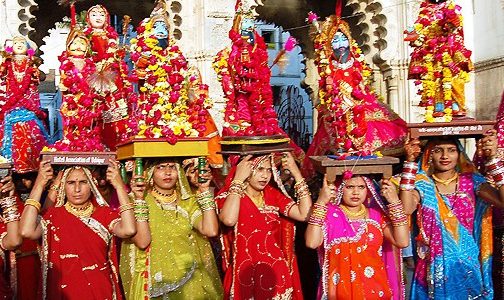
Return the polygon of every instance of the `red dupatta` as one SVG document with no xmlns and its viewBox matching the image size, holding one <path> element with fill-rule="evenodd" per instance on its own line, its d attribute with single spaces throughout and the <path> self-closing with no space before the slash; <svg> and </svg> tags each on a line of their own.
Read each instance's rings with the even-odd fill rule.
<svg viewBox="0 0 504 300">
<path fill-rule="evenodd" d="M 116 249 L 113 244 L 113 237 L 109 230 L 110 225 L 118 216 L 110 208 L 97 206 L 90 218 L 78 218 L 66 211 L 65 207 L 59 207 L 49 208 L 43 215 L 42 226 L 43 230 L 42 253 L 42 259 L 44 299 L 122 299 L 117 272 L 117 257 L 115 253 Z"/>
<path fill-rule="evenodd" d="M 237 224 L 233 227 L 221 226 L 222 232 L 221 238 L 222 248 L 222 267 L 225 274 L 223 283 L 225 294 L 225 299 L 241 299 L 241 293 L 240 288 L 236 283 L 237 278 L 240 274 L 240 266 L 246 262 L 236 260 L 241 260 L 239 253 L 246 245 L 237 243 L 237 236 L 243 234 L 251 229 L 259 231 L 268 230 L 267 226 L 266 215 L 260 212 L 258 208 L 247 195 L 243 195 L 240 204 L 240 211 Z M 279 228 L 277 237 L 279 237 L 279 247 L 287 264 L 288 269 L 291 279 L 291 285 L 284 288 L 292 288 L 292 299 L 303 299 L 296 256 L 294 250 L 294 243 L 295 231 L 294 222 L 282 215 L 283 212 L 279 211 Z M 279 202 L 278 198 L 287 197 L 270 183 L 264 190 L 265 209 L 274 209 L 272 205 Z M 224 188 L 220 190 L 216 199 L 219 208 L 222 208 L 226 199 L 230 185 L 237 167 L 233 167 L 226 179 Z M 269 295 L 263 295 L 255 298 L 270 298 Z M 285 209 L 287 211 L 291 206 L 288 205 Z M 280 272 L 279 269 L 275 268 L 275 272 Z M 245 277 L 242 272 L 240 279 Z M 281 296 L 283 291 L 277 291 Z M 269 280 L 275 280 L 274 277 Z M 269 238 L 265 235 L 265 239 Z"/>
</svg>

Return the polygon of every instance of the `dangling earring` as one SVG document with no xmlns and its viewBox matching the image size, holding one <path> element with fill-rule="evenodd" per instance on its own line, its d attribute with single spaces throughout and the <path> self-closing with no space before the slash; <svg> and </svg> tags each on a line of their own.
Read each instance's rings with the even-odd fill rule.
<svg viewBox="0 0 504 300">
<path fill-rule="evenodd" d="M 152 186 L 153 186 L 153 182 L 154 184 L 153 179 L 152 177 L 149 181 L 149 185 Z"/>
</svg>

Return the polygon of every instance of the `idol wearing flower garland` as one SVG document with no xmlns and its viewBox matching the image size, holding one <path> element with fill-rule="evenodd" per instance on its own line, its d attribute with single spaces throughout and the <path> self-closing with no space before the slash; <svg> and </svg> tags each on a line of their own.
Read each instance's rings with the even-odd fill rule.
<svg viewBox="0 0 504 300">
<path fill-rule="evenodd" d="M 101 5 L 96 5 L 88 9 L 86 17 L 87 26 L 84 32 L 89 38 L 91 57 L 96 66 L 94 73 L 90 74 L 86 80 L 95 93 L 95 101 L 99 101 L 103 102 L 103 112 L 101 112 L 101 122 L 103 139 L 107 147 L 111 150 L 115 150 L 116 144 L 129 138 L 132 133 L 134 120 L 128 118 L 132 107 L 136 102 L 136 95 L 133 90 L 133 87 L 128 76 L 128 68 L 124 60 L 125 53 L 123 49 L 118 49 L 118 35 L 114 28 L 110 25 L 110 16 L 106 8 Z"/>
<path fill-rule="evenodd" d="M 307 247 L 319 249 L 319 258 L 322 271 L 322 275 L 318 297 L 322 299 L 403 299 L 404 288 L 402 280 L 402 266 L 396 262 L 401 257 L 396 257 L 393 246 L 401 248 L 406 247 L 409 243 L 409 234 L 408 221 L 394 185 L 387 180 L 382 181 L 381 194 L 388 204 L 386 206 L 378 193 L 380 191 L 368 177 L 351 175 L 343 179 L 337 188 L 324 179 L 322 190 L 310 216 L 308 228 L 305 234 Z"/>
<path fill-rule="evenodd" d="M 500 159 L 496 157 L 497 143 L 495 131 L 491 130 L 478 143 L 478 152 L 486 159 L 484 171 L 495 183 L 496 189 L 489 185 L 485 179 L 468 159 L 460 143 L 454 139 L 435 138 L 426 145 L 418 164 L 414 162 L 416 158 L 421 152 L 418 141 L 412 140 L 406 145 L 407 159 L 402 172 L 400 187 L 400 197 L 404 204 L 406 213 L 410 214 L 416 210 L 418 232 L 416 251 L 418 256 L 412 288 L 412 299 L 493 299 L 492 270 L 492 218 L 491 205 L 504 207 L 504 166 Z"/>
<path fill-rule="evenodd" d="M 412 29 L 407 31 L 408 35 L 405 39 L 414 49 L 411 55 L 411 60 L 409 72 L 409 79 L 415 80 L 415 85 L 421 86 L 419 92 L 421 96 L 420 105 L 426 108 L 425 121 L 430 122 L 449 122 L 454 117 L 462 117 L 466 115 L 464 88 L 465 83 L 469 81 L 469 73 L 473 68 L 470 57 L 472 53 L 464 46 L 464 38 L 461 9 L 453 0 L 444 0 L 440 1 L 426 0 L 421 3 L 419 15 Z"/>
<path fill-rule="evenodd" d="M 0 81 L 5 83 L 5 94 L 0 94 L 0 130 L 1 148 L 0 155 L 13 162 L 15 172 L 24 173 L 36 170 L 38 166 L 38 158 L 43 147 L 47 144 L 48 135 L 42 120 L 46 119 L 46 114 L 40 107 L 40 100 L 38 91 L 39 79 L 38 60 L 34 55 L 34 50 L 25 38 L 19 36 L 12 39 L 13 45 L 6 48 L 6 56 L 0 67 Z"/>
<path fill-rule="evenodd" d="M 127 299 L 222 299 L 222 286 L 211 249 L 203 236 L 212 237 L 218 235 L 218 224 L 213 197 L 209 189 L 210 179 L 199 185 L 193 194 L 183 170 L 177 161 L 168 158 L 150 162 L 151 166 L 148 168 L 146 182 L 143 182 L 144 177 L 136 174 L 130 183 L 135 199 L 135 214 L 138 226 L 138 233 L 128 242 L 123 243 L 121 261 L 121 276 Z"/>
<path fill-rule="evenodd" d="M 143 136 L 149 138 L 167 138 L 170 143 L 175 144 L 178 138 L 204 136 L 206 129 L 205 125 L 209 115 L 206 109 L 210 108 L 209 97 L 204 93 L 200 93 L 191 101 L 189 100 L 191 87 L 201 90 L 207 88 L 202 84 L 196 81 L 199 79 L 188 74 L 188 63 L 179 48 L 170 34 L 170 23 L 166 10 L 166 2 L 161 0 L 157 2 L 156 8 L 150 18 L 144 20 L 137 29 L 138 34 L 137 38 L 131 40 L 131 58 L 135 66 L 135 73 L 139 80 L 140 94 L 134 118 L 138 121 L 138 136 Z"/>
<path fill-rule="evenodd" d="M 136 233 L 133 205 L 129 201 L 125 186 L 120 176 L 117 162 L 112 160 L 107 170 L 107 179 L 114 187 L 118 194 L 120 204 L 118 212 L 109 208 L 99 193 L 90 171 L 85 167 L 75 166 L 64 169 L 58 192 L 56 205 L 47 209 L 39 215 L 41 208 L 40 202 L 43 190 L 53 176 L 53 169 L 48 161 L 43 161 L 36 181 L 23 212 L 20 231 L 23 237 L 42 241 L 43 299 L 122 299 L 119 283 L 116 248 L 114 244 L 114 236 L 121 238 L 129 238 Z"/>
<path fill-rule="evenodd" d="M 232 45 L 230 49 L 226 48 L 220 51 L 214 61 L 214 68 L 222 85 L 226 102 L 224 121 L 223 136 L 265 136 L 278 134 L 286 135 L 279 127 L 277 116 L 273 106 L 273 96 L 270 84 L 271 71 L 268 65 L 268 52 L 263 37 L 256 32 L 254 23 L 255 19 L 251 11 L 247 10 L 247 5 L 240 0 L 237 0 L 236 9 L 237 13 L 234 20 L 233 26 L 229 33 Z"/>
<path fill-rule="evenodd" d="M 406 134 L 406 123 L 386 105 L 380 101 L 370 85 L 371 70 L 364 61 L 364 57 L 356 42 L 352 39 L 349 26 L 346 22 L 332 14 L 323 24 L 314 41 L 315 52 L 316 56 L 315 61 L 321 78 L 319 82 L 319 95 L 320 102 L 317 107 L 319 112 L 318 122 L 319 126 L 306 156 L 325 155 L 329 153 L 356 153 L 368 155 L 376 151 L 396 152 L 400 150 Z M 316 21 L 317 16 L 311 13 L 310 20 Z"/>
<path fill-rule="evenodd" d="M 311 207 L 311 199 L 309 190 L 294 160 L 291 153 L 284 153 L 282 159 L 282 167 L 290 171 L 296 182 L 295 189 L 299 203 L 294 202 L 287 194 L 279 177 L 273 158 L 273 154 L 260 156 L 253 159 L 251 155 L 244 157 L 231 171 L 228 176 L 224 187 L 216 198 L 220 212 L 219 217 L 224 226 L 221 239 L 223 247 L 222 257 L 223 261 L 225 299 L 303 299 L 302 295 L 299 274 L 296 257 L 294 251 L 294 223 L 290 220 L 306 221 Z"/>
<path fill-rule="evenodd" d="M 88 80 L 91 75 L 96 72 L 96 66 L 89 54 L 89 49 L 90 45 L 87 37 L 79 28 L 73 28 L 69 34 L 66 44 L 66 49 L 59 58 L 61 63 L 60 68 L 61 79 L 60 82 L 60 89 L 63 95 L 63 101 L 60 109 L 63 123 L 63 139 L 55 143 L 52 148 L 58 151 L 105 151 L 106 147 L 103 141 L 102 134 L 102 127 L 100 126 L 101 112 L 104 109 L 103 104 L 99 99 L 98 95 L 90 85 Z"/>
</svg>

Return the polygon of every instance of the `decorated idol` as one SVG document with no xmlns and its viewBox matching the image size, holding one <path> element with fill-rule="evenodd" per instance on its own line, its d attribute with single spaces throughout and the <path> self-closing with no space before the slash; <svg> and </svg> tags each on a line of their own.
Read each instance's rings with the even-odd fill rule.
<svg viewBox="0 0 504 300">
<path fill-rule="evenodd" d="M 131 58 L 134 63 L 134 74 L 138 77 L 140 94 L 134 117 L 138 122 L 137 135 L 149 138 L 168 138 L 170 143 L 176 143 L 177 139 L 187 137 L 201 137 L 205 136 L 208 114 L 207 110 L 210 106 L 208 94 L 199 92 L 207 89 L 196 76 L 192 76 L 188 69 L 188 63 L 171 34 L 170 21 L 167 14 L 165 1 L 158 1 L 155 9 L 149 18 L 142 21 L 137 30 L 139 35 L 131 41 Z"/>
<path fill-rule="evenodd" d="M 318 112 L 318 127 L 307 156 L 314 156 L 330 154 L 342 154 L 370 155 L 378 151 L 398 152 L 406 135 L 406 123 L 385 104 L 381 102 L 370 84 L 371 70 L 365 61 L 361 50 L 351 35 L 349 25 L 334 14 L 325 20 L 315 36 L 315 61 L 320 76 L 318 97 L 320 102 L 317 106 Z M 310 13 L 309 20 L 318 25 L 316 14 Z"/>
<path fill-rule="evenodd" d="M 129 111 L 131 106 L 136 100 L 135 94 L 128 76 L 128 68 L 124 61 L 125 51 L 118 48 L 118 35 L 114 28 L 110 25 L 110 16 L 106 8 L 101 5 L 96 5 L 88 9 L 86 17 L 87 26 L 84 32 L 87 36 L 89 40 L 91 57 L 96 66 L 95 70 L 87 79 L 91 88 L 93 89 L 99 101 L 104 102 L 104 108 L 101 119 L 103 130 L 102 131 L 104 142 L 110 150 L 115 150 L 117 143 L 125 140 L 130 136 L 131 130 L 129 123 Z"/>
<path fill-rule="evenodd" d="M 0 68 L 0 80 L 3 92 L 0 93 L 0 121 L 1 155 L 13 163 L 15 171 L 21 173 L 33 171 L 38 168 L 38 158 L 41 150 L 47 143 L 48 136 L 43 121 L 46 117 L 46 113 L 40 108 L 40 100 L 38 90 L 39 80 L 39 60 L 34 56 L 35 50 L 24 37 L 18 36 L 12 39 L 12 45 L 7 46 Z"/>
<path fill-rule="evenodd" d="M 448 122 L 457 117 L 464 117 L 466 113 L 464 86 L 469 80 L 469 73 L 473 68 L 470 57 L 472 53 L 465 46 L 461 11 L 461 7 L 452 0 L 444 1 L 426 1 L 422 2 L 418 18 L 412 28 L 408 30 L 406 39 L 413 48 L 409 72 L 409 79 L 415 80 L 415 85 L 420 86 L 419 94 L 421 95 L 420 106 L 425 107 L 425 122 Z"/>
</svg>

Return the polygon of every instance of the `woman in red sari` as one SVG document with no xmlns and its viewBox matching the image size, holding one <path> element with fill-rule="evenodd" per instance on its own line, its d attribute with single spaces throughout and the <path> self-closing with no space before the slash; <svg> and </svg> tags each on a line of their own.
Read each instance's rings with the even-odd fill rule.
<svg viewBox="0 0 504 300">
<path fill-rule="evenodd" d="M 282 160 L 283 168 L 288 169 L 296 180 L 296 190 L 299 203 L 294 202 L 286 193 L 280 180 L 273 159 L 273 155 L 261 156 L 251 160 L 251 156 L 245 157 L 228 176 L 225 186 L 220 192 L 217 200 L 220 211 L 219 218 L 225 226 L 223 230 L 223 262 L 225 299 L 302 299 L 301 287 L 294 250 L 294 223 L 288 219 L 305 221 L 310 210 L 311 200 L 308 188 L 291 154 L 286 152 Z M 272 175 L 277 186 L 271 184 Z"/>
<path fill-rule="evenodd" d="M 339 186 L 337 194 L 334 184 L 328 184 L 325 179 L 322 191 L 312 211 L 306 233 L 306 245 L 311 248 L 320 250 L 320 263 L 322 270 L 322 276 L 318 295 L 319 299 L 404 299 L 400 264 L 396 266 L 396 260 L 391 245 L 402 248 L 409 244 L 408 222 L 394 186 L 387 180 L 383 180 L 381 193 L 388 203 L 387 214 L 384 213 L 385 207 L 372 182 L 368 178 L 361 176 L 346 178 Z"/>
<path fill-rule="evenodd" d="M 119 283 L 115 250 L 116 248 L 113 244 L 114 236 L 121 238 L 129 238 L 136 233 L 133 205 L 129 203 L 128 196 L 116 162 L 111 162 L 107 172 L 107 179 L 118 192 L 120 205 L 118 213 L 109 208 L 99 193 L 90 171 L 84 167 L 77 166 L 69 167 L 64 170 L 55 207 L 51 207 L 42 213 L 40 222 L 38 216 L 40 208 L 40 198 L 45 186 L 53 176 L 53 170 L 48 161 L 43 161 L 41 165 L 38 177 L 22 214 L 21 229 L 22 236 L 31 239 L 42 239 L 43 297 L 49 299 L 122 299 Z"/>
</svg>

